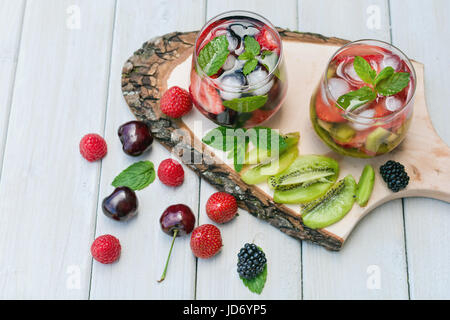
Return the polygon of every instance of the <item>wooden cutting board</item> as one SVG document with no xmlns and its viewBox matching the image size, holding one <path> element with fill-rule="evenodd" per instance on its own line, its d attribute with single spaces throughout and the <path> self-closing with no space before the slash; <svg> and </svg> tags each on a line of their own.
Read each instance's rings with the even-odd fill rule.
<svg viewBox="0 0 450 320">
<path fill-rule="evenodd" d="M 436 198 L 450 203 L 450 149 L 436 133 L 429 118 L 424 94 L 424 67 L 421 63 L 413 62 L 417 75 L 417 85 L 412 123 L 405 141 L 391 153 L 371 159 L 359 159 L 342 156 L 330 150 L 317 136 L 311 124 L 309 116 L 310 99 L 325 69 L 329 59 L 336 50 L 349 41 L 315 34 L 294 32 L 283 29 L 278 29 L 282 37 L 288 76 L 288 91 L 286 100 L 279 112 L 264 125 L 279 130 L 283 133 L 299 131 L 301 135 L 299 146 L 300 154 L 322 154 L 336 159 L 340 165 L 340 179 L 350 173 L 358 180 L 364 166 L 369 162 L 377 171 L 373 193 L 366 208 L 361 208 L 355 203 L 352 210 L 340 221 L 324 229 L 313 230 L 303 225 L 298 205 L 281 205 L 273 202 L 272 192 L 265 183 L 255 186 L 250 186 L 241 181 L 238 173 L 233 170 L 233 166 L 220 151 L 213 150 L 200 142 L 204 134 L 217 126 L 195 109 L 181 120 L 175 120 L 165 117 L 159 110 L 159 99 L 164 91 L 174 85 L 188 89 L 193 46 L 197 32 L 181 33 L 171 33 L 146 42 L 124 65 L 122 73 L 122 90 L 126 101 L 137 118 L 149 124 L 156 139 L 163 145 L 182 159 L 185 164 L 218 189 L 233 194 L 238 200 L 239 206 L 255 216 L 265 220 L 285 233 L 302 240 L 309 240 L 332 250 L 339 250 L 350 233 L 364 216 L 379 205 L 397 198 L 418 196 Z M 392 193 L 386 186 L 378 172 L 379 166 L 390 159 L 401 162 L 405 167 L 411 179 L 407 188 L 397 193 Z"/>
</svg>

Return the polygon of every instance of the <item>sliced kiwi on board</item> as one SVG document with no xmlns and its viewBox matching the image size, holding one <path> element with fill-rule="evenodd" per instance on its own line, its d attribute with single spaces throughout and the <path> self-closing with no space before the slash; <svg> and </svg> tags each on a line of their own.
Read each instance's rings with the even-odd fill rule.
<svg viewBox="0 0 450 320">
<path fill-rule="evenodd" d="M 352 176 L 348 175 L 343 179 L 338 182 L 321 197 L 305 204 L 301 207 L 301 211 L 303 222 L 306 226 L 312 229 L 324 228 L 335 223 L 343 218 L 351 209 L 355 201 L 356 186 L 356 182 Z"/>
<path fill-rule="evenodd" d="M 324 194 L 334 183 L 337 179 L 339 172 L 339 167 L 336 160 L 320 155 L 305 155 L 299 157 L 284 171 L 276 175 L 269 177 L 268 182 L 269 186 L 275 190 L 274 197 L 274 201 L 280 203 L 301 203 L 313 200 Z"/>
<path fill-rule="evenodd" d="M 245 158 L 245 164 L 253 164 L 266 163 L 271 161 L 273 157 L 271 156 L 271 152 L 267 150 L 257 149 L 259 148 L 255 148 L 246 153 Z M 283 136 L 284 140 L 286 144 L 285 149 L 286 150 L 293 146 L 298 144 L 300 137 L 299 132 L 289 133 Z M 281 153 L 285 150 L 280 150 Z"/>
<path fill-rule="evenodd" d="M 245 183 L 250 184 L 257 184 L 266 181 L 269 176 L 278 174 L 278 173 L 283 171 L 290 166 L 293 161 L 297 158 L 298 154 L 298 149 L 296 145 L 294 145 L 283 153 L 281 155 L 279 158 L 272 161 L 270 163 L 257 165 L 247 170 L 242 173 L 241 178 Z"/>
<path fill-rule="evenodd" d="M 367 164 L 363 170 L 357 186 L 356 195 L 356 200 L 361 207 L 366 206 L 369 200 L 373 190 L 375 177 L 375 171 L 371 165 Z"/>
</svg>

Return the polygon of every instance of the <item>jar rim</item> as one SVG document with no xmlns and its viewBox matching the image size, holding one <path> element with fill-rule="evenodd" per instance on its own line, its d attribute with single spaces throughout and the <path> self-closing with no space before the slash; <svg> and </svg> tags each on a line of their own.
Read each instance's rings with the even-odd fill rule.
<svg viewBox="0 0 450 320">
<path fill-rule="evenodd" d="M 198 33 L 195 40 L 194 45 L 193 60 L 195 64 L 195 69 L 199 71 L 199 76 L 206 78 L 213 83 L 217 87 L 228 89 L 232 91 L 238 89 L 245 91 L 261 87 L 270 81 L 273 77 L 276 70 L 280 67 L 283 56 L 283 50 L 282 39 L 275 26 L 268 20 L 261 15 L 257 13 L 245 10 L 231 10 L 220 13 L 209 20 L 207 22 Z M 207 75 L 199 65 L 198 62 L 198 57 L 196 52 L 199 45 L 199 40 L 206 28 L 216 21 L 228 17 L 234 17 L 232 16 L 242 17 L 246 17 L 254 19 L 268 26 L 275 35 L 279 43 L 279 55 L 278 60 L 273 69 L 268 73 L 266 77 L 251 85 L 235 86 L 224 85 L 218 80 Z"/>
<path fill-rule="evenodd" d="M 393 49 L 391 52 L 399 56 L 399 58 L 405 61 L 412 74 L 413 85 L 412 92 L 408 98 L 402 106 L 388 115 L 381 117 L 366 117 L 356 113 L 352 111 L 345 112 L 343 116 L 354 122 L 358 122 L 358 119 L 367 120 L 386 120 L 394 117 L 405 109 L 410 103 L 414 99 L 417 85 L 417 79 L 415 69 L 411 61 L 405 53 L 398 48 L 392 44 L 385 41 L 374 39 L 359 39 L 361 40 L 351 41 L 336 50 L 329 60 L 327 64 L 324 76 L 324 82 L 325 86 L 326 94 L 336 100 L 337 98 L 332 95 L 329 89 L 328 83 L 327 72 L 332 61 L 340 52 L 347 48 L 355 45 L 371 43 L 375 43 L 382 44 L 382 49 L 385 46 L 389 47 L 386 49 Z M 339 105 L 336 101 L 337 106 L 339 106 L 342 110 L 347 111 Z"/>
</svg>

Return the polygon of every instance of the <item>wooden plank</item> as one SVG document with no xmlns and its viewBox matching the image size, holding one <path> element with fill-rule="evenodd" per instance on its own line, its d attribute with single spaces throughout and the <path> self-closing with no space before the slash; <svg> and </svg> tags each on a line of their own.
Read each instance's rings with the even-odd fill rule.
<svg viewBox="0 0 450 320">
<path fill-rule="evenodd" d="M 448 81 L 446 72 L 450 69 L 450 44 L 445 39 L 450 39 L 450 25 L 448 18 L 450 11 L 450 2 L 442 0 L 428 1 L 404 1 L 390 0 L 393 43 L 406 53 L 409 57 L 425 63 L 425 85 L 430 116 L 437 131 L 446 143 L 450 144 L 450 128 L 448 124 L 448 104 L 446 95 L 441 94 L 447 90 L 446 85 Z M 450 204 L 439 201 L 419 198 L 404 200 L 404 209 L 410 292 L 412 299 L 450 299 L 450 278 L 448 274 L 450 267 L 450 251 L 448 250 L 450 221 Z"/>
<path fill-rule="evenodd" d="M 328 252 L 308 243 L 303 243 L 303 282 L 304 290 L 303 294 L 305 299 L 401 299 L 408 298 L 405 255 L 403 233 L 402 204 L 400 199 L 388 203 L 370 213 L 353 232 L 340 253 Z M 317 32 L 329 36 L 337 36 L 352 40 L 364 38 L 377 38 L 386 41 L 390 41 L 389 30 L 388 9 L 386 1 L 365 1 L 347 0 L 338 2 L 329 0 L 321 2 L 306 0 L 299 2 L 299 30 L 304 31 Z M 366 20 L 372 18 L 373 12 L 380 17 L 379 21 Z"/>
<path fill-rule="evenodd" d="M 210 260 L 198 260 L 197 291 L 197 299 L 301 299 L 301 269 L 300 242 L 276 230 L 265 222 L 261 221 L 240 209 L 239 214 L 231 223 L 219 226 L 222 234 L 224 245 L 221 252 L 215 257 Z M 265 252 L 268 258 L 268 276 L 266 286 L 260 296 L 252 293 L 243 285 L 236 272 L 237 254 L 239 250 L 247 242 L 253 242 L 261 247 Z M 282 6 L 274 6 L 272 1 L 208 1 L 207 8 L 207 17 L 210 18 L 221 12 L 237 8 L 260 13 L 275 24 L 295 29 L 296 23 L 296 3 L 292 1 L 284 1 Z M 212 223 L 205 213 L 205 204 L 210 195 L 216 191 L 213 187 L 202 181 L 201 186 L 200 217 L 199 224 Z"/>
<path fill-rule="evenodd" d="M 90 132 L 102 132 L 106 100 L 114 5 L 114 1 L 76 1 L 61 1 L 28 1 L 26 9 L 9 124 L 9 133 L 6 145 L 2 177 L 0 185 L 0 211 L 4 213 L 0 227 L 0 254 L 2 258 L 0 288 L 0 298 L 78 299 L 88 297 L 91 260 L 89 250 L 93 235 L 100 163 L 89 163 L 80 157 L 78 143 L 83 134 Z M 76 29 L 77 24 L 67 24 L 70 14 L 65 14 L 68 8 L 79 10 L 81 21 L 80 29 Z"/>
<path fill-rule="evenodd" d="M 0 177 L 3 158 L 4 145 L 6 140 L 9 116 L 10 112 L 11 98 L 14 81 L 17 57 L 20 43 L 21 30 L 22 30 L 23 15 L 25 7 L 25 1 L 10 1 L 4 0 L 0 2 L 0 30 L 6 31 L 0 33 L 0 70 L 3 70 L 0 74 L 0 160 Z"/>
<path fill-rule="evenodd" d="M 170 153 L 155 141 L 151 151 L 137 158 L 129 157 L 123 153 L 117 134 L 118 126 L 134 118 L 123 98 L 121 90 L 121 73 L 124 62 L 146 41 L 156 36 L 177 30 L 186 31 L 201 28 L 204 20 L 204 1 L 198 0 L 193 2 L 175 1 L 118 0 L 111 68 L 111 75 L 105 137 L 110 143 L 109 156 L 103 161 L 100 186 L 96 236 L 109 233 L 118 237 L 122 245 L 122 254 L 118 263 L 111 265 L 102 265 L 95 261 L 93 265 L 91 294 L 90 299 L 193 299 L 195 290 L 196 263 L 189 246 L 189 236 L 176 239 L 166 280 L 162 283 L 156 283 L 161 275 L 171 242 L 171 238 L 160 230 L 159 218 L 165 208 L 172 204 L 183 203 L 187 205 L 197 214 L 199 197 L 199 180 L 193 171 L 185 167 L 185 180 L 182 186 L 175 188 L 164 186 L 157 178 L 154 183 L 144 190 L 137 192 L 140 203 L 140 211 L 137 217 L 126 223 L 116 222 L 103 215 L 101 208 L 101 200 L 115 189 L 110 185 L 115 176 L 123 169 L 138 160 L 151 160 L 157 167 L 162 160 L 170 157 Z"/>
</svg>

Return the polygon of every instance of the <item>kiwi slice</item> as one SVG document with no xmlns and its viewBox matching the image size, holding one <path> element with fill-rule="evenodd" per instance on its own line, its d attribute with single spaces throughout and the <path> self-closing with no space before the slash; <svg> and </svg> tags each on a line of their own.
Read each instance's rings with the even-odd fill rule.
<svg viewBox="0 0 450 320">
<path fill-rule="evenodd" d="M 312 229 L 324 228 L 335 223 L 343 218 L 351 209 L 355 201 L 356 185 L 354 178 L 350 175 L 348 175 L 337 183 L 321 197 L 313 201 L 307 203 L 302 206 L 301 211 L 303 222 L 306 226 Z"/>
<path fill-rule="evenodd" d="M 357 186 L 356 195 L 356 200 L 361 207 L 366 206 L 371 195 L 373 190 L 375 177 L 375 171 L 371 165 L 367 164 L 363 170 Z"/>
<path fill-rule="evenodd" d="M 283 153 L 279 158 L 270 162 L 266 164 L 260 164 L 250 168 L 242 173 L 241 178 L 245 183 L 250 184 L 257 184 L 266 181 L 269 176 L 278 174 L 283 171 L 290 166 L 293 161 L 297 158 L 298 154 L 298 149 L 296 145 L 294 145 Z"/>
<path fill-rule="evenodd" d="M 280 203 L 301 203 L 313 200 L 325 193 L 335 182 L 339 173 L 339 167 L 337 162 L 333 159 L 319 155 L 305 155 L 299 157 L 284 171 L 276 175 L 269 177 L 268 182 L 269 186 L 275 190 L 274 197 L 274 201 Z"/>
<path fill-rule="evenodd" d="M 245 154 L 245 164 L 252 164 L 267 163 L 273 160 L 273 159 L 269 150 L 264 150 L 255 148 Z M 300 138 L 299 132 L 292 132 L 294 133 L 289 133 L 283 136 L 284 140 L 286 144 L 285 150 L 280 150 L 281 153 L 286 150 L 295 145 L 297 145 Z"/>
<path fill-rule="evenodd" d="M 365 148 L 370 151 L 376 153 L 378 152 L 378 150 L 382 144 L 386 143 L 389 141 L 393 141 L 397 138 L 396 134 L 392 133 L 389 131 L 381 127 L 378 127 L 368 135 L 365 144 Z"/>
<path fill-rule="evenodd" d="M 353 129 L 348 125 L 344 123 L 340 123 L 335 125 L 331 128 L 330 134 L 335 138 L 335 139 L 344 143 L 348 142 L 355 136 L 356 132 L 354 129 Z"/>
</svg>

